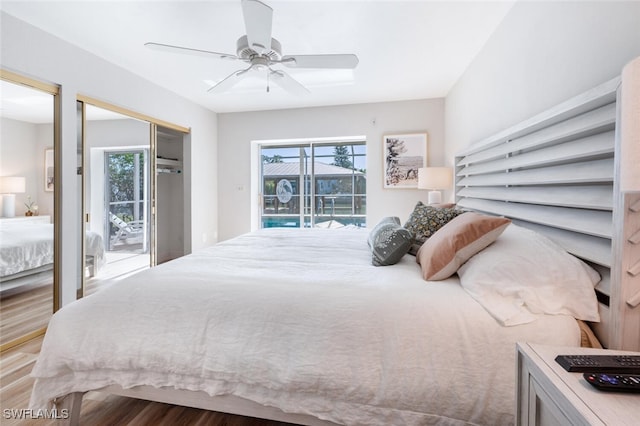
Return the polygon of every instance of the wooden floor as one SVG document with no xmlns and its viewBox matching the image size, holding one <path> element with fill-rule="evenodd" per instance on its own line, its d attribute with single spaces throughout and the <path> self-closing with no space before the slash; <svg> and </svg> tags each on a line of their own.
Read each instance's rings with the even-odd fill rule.
<svg viewBox="0 0 640 426">
<path fill-rule="evenodd" d="M 49 277 L 42 282 L 35 282 L 31 285 L 13 289 L 2 293 L 0 296 L 0 344 L 4 344 L 39 329 L 46 327 L 52 315 L 53 309 L 53 287 L 50 273 Z"/>
<path fill-rule="evenodd" d="M 199 426 L 203 425 L 216 426 L 290 426 L 286 423 L 233 415 L 122 397 L 93 392 L 84 395 L 80 420 L 80 425 L 101 426 L 159 426 L 190 425 Z M 29 375 L 37 358 L 43 338 L 39 337 L 20 346 L 8 350 L 0 354 L 0 403 L 2 411 L 0 423 L 4 426 L 13 425 L 38 426 L 57 425 L 56 420 L 36 419 L 6 419 L 6 410 L 27 409 L 34 380 Z"/>
<path fill-rule="evenodd" d="M 52 272 L 49 272 L 23 278 L 28 284 L 5 291 L 0 294 L 0 346 L 10 342 L 17 338 L 46 327 L 53 313 L 53 291 Z M 116 252 L 108 252 L 107 257 L 107 264 L 101 268 L 96 276 L 87 279 L 85 283 L 85 294 L 89 295 L 110 284 L 148 267 L 149 261 L 149 256 L 136 253 Z"/>
</svg>

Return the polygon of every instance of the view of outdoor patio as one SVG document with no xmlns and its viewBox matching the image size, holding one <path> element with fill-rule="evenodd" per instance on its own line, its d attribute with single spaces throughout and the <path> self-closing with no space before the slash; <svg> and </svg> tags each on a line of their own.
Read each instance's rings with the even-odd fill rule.
<svg viewBox="0 0 640 426">
<path fill-rule="evenodd" d="M 362 143 L 328 145 L 312 144 L 289 147 L 274 147 L 262 148 L 262 192 L 263 196 L 262 227 L 299 227 L 346 225 L 365 226 L 366 208 L 366 146 Z"/>
<path fill-rule="evenodd" d="M 141 151 L 132 151 L 130 152 L 110 152 L 106 154 L 107 178 L 107 192 L 108 202 L 106 215 L 108 218 L 107 251 L 122 251 L 138 253 L 148 253 L 148 236 L 147 203 L 145 177 L 145 153 Z"/>
</svg>

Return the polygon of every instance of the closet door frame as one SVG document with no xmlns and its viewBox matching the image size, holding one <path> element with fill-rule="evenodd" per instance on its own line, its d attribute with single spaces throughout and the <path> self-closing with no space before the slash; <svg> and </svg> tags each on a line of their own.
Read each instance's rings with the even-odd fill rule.
<svg viewBox="0 0 640 426">
<path fill-rule="evenodd" d="M 61 182 L 61 153 L 60 98 L 60 86 L 40 81 L 6 70 L 0 68 L 0 79 L 10 83 L 20 85 L 46 93 L 53 96 L 53 139 L 54 161 L 54 182 Z M 61 270 L 60 266 L 61 252 L 60 224 L 61 222 L 61 184 L 54 185 L 53 202 L 54 251 L 53 274 L 53 299 L 52 314 L 59 310 L 61 302 L 60 297 Z M 46 327 L 42 327 L 1 345 L 0 352 L 16 346 L 42 335 L 46 332 Z"/>
<path fill-rule="evenodd" d="M 156 211 L 157 189 L 156 157 L 157 147 L 157 130 L 159 126 L 169 128 L 185 134 L 190 134 L 190 128 L 178 125 L 127 109 L 112 104 L 95 98 L 79 94 L 76 101 L 83 103 L 82 124 L 82 210 L 82 236 L 85 232 L 85 225 L 87 221 L 87 216 L 85 194 L 86 176 L 85 172 L 89 159 L 86 151 L 86 120 L 85 107 L 87 104 L 124 115 L 132 118 L 150 123 L 149 145 L 150 167 L 150 239 L 149 243 L 150 259 L 150 266 L 156 266 L 157 262 L 156 232 Z M 81 271 L 85 271 L 85 248 L 84 238 L 82 238 L 82 246 Z M 79 291 L 78 298 L 84 297 L 85 291 L 85 277 L 83 272 L 81 276 L 82 285 Z"/>
<path fill-rule="evenodd" d="M 150 159 L 150 186 L 151 184 L 150 192 L 151 196 L 150 205 L 150 242 L 151 246 L 150 251 L 150 259 L 152 267 L 157 265 L 157 194 L 157 170 L 156 166 L 157 150 L 157 124 L 151 121 L 150 126 L 150 135 L 149 133 L 150 147 L 149 153 Z"/>
</svg>

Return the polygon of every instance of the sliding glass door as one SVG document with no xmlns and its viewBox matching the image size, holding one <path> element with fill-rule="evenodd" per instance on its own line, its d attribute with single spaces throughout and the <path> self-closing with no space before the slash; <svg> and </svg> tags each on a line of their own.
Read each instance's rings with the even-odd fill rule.
<svg viewBox="0 0 640 426">
<path fill-rule="evenodd" d="M 83 218 L 81 229 L 83 251 L 78 298 L 91 294 L 103 287 L 139 271 L 188 253 L 190 248 L 189 196 L 185 195 L 185 168 L 189 163 L 185 161 L 184 146 L 189 129 L 161 121 L 87 97 L 78 96 L 78 145 L 79 161 L 78 170 L 82 195 L 81 209 Z"/>
<path fill-rule="evenodd" d="M 261 151 L 262 165 L 262 185 L 263 203 L 261 227 L 265 228 L 272 227 L 302 227 L 309 218 L 305 211 L 305 184 L 310 178 L 309 153 L 309 146 L 294 146 L 284 147 L 263 147 Z"/>
<path fill-rule="evenodd" d="M 82 297 L 97 291 L 104 285 L 152 265 L 151 210 L 151 142 L 150 137 L 151 123 L 78 100 L 79 111 L 83 111 L 79 138 L 79 150 L 82 154 L 82 208 L 84 220 L 81 227 L 83 250 L 80 287 L 77 297 Z"/>
<path fill-rule="evenodd" d="M 105 222 L 107 239 L 107 252 L 115 251 L 137 253 L 147 253 L 149 249 L 149 156 L 146 148 L 137 150 L 117 151 L 105 151 L 105 194 L 104 217 L 110 218 Z"/>
<path fill-rule="evenodd" d="M 261 190 L 262 196 L 261 227 L 334 227 L 346 225 L 365 226 L 366 214 L 366 142 L 324 143 L 310 143 L 301 144 L 273 145 L 262 145 L 260 149 L 261 157 Z"/>
<path fill-rule="evenodd" d="M 312 151 L 314 160 L 313 181 L 313 209 L 315 216 L 314 225 L 319 226 L 350 225 L 365 226 L 366 210 L 366 147 L 365 142 L 360 143 L 338 144 L 316 144 L 312 146 Z"/>
</svg>

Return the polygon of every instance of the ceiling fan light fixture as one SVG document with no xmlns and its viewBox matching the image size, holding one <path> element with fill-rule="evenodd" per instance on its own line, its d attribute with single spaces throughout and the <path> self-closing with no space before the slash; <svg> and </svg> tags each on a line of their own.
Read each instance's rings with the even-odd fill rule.
<svg viewBox="0 0 640 426">
<path fill-rule="evenodd" d="M 259 71 L 267 69 L 270 67 L 270 62 L 268 59 L 261 56 L 259 56 L 251 59 L 251 68 Z"/>
<path fill-rule="evenodd" d="M 332 69 L 343 70 L 356 68 L 359 58 L 354 54 L 291 55 L 282 57 L 282 47 L 279 41 L 271 37 L 272 31 L 272 16 L 273 10 L 267 5 L 258 0 L 241 0 L 245 24 L 246 35 L 241 36 L 237 41 L 236 46 L 237 56 L 218 52 L 150 42 L 144 44 L 153 49 L 193 55 L 213 56 L 223 59 L 239 60 L 248 64 L 248 68 L 236 71 L 216 83 L 206 82 L 211 86 L 208 91 L 215 93 L 220 93 L 231 88 L 241 81 L 250 77 L 248 71 L 267 71 L 267 93 L 269 90 L 269 78 L 284 89 L 294 94 L 306 94 L 310 91 L 303 85 L 284 71 L 271 68 L 280 65 L 298 69 L 320 69 L 327 70 Z"/>
</svg>

